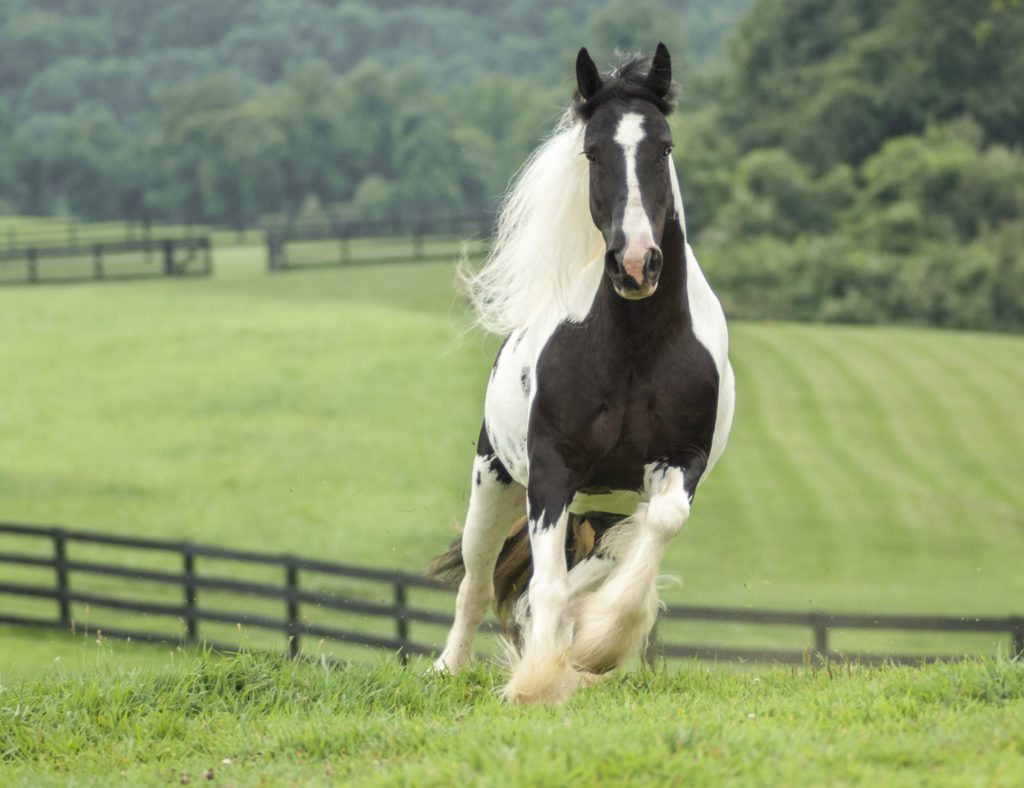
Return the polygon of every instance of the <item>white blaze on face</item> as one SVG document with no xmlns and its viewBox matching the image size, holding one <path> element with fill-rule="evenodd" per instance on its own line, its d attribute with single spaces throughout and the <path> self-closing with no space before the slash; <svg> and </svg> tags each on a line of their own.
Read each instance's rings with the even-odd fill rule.
<svg viewBox="0 0 1024 788">
<path fill-rule="evenodd" d="M 622 227 L 626 242 L 622 260 L 624 272 L 639 284 L 643 281 L 644 256 L 649 249 L 656 246 L 650 221 L 643 206 L 637 174 L 636 161 L 638 144 L 644 139 L 643 116 L 637 113 L 625 113 L 620 120 L 614 139 L 623 149 L 625 161 L 627 188 L 627 200 Z"/>
</svg>

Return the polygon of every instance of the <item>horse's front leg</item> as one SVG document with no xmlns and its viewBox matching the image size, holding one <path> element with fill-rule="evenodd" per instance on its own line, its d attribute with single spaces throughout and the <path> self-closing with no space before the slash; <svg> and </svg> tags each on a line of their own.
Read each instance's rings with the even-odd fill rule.
<svg viewBox="0 0 1024 788">
<path fill-rule="evenodd" d="M 537 703 L 556 704 L 566 700 L 580 682 L 570 658 L 573 624 L 569 611 L 570 588 L 566 558 L 566 533 L 569 516 L 568 507 L 574 493 L 572 476 L 560 458 L 552 451 L 537 450 L 530 453 L 530 480 L 527 491 L 528 524 L 534 572 L 528 590 L 529 614 L 522 651 L 515 660 L 511 677 L 503 693 L 510 702 L 524 704 Z"/>
<path fill-rule="evenodd" d="M 608 671 L 640 653 L 655 622 L 659 605 L 656 582 L 665 549 L 688 520 L 692 497 L 705 465 L 701 456 L 685 464 L 654 463 L 645 468 L 645 496 L 649 502 L 640 505 L 635 514 L 613 528 L 624 530 L 617 534 L 619 545 L 616 565 L 603 585 L 592 593 L 583 597 L 578 605 L 576 637 L 573 644 L 573 661 L 579 668 L 597 673 Z"/>
</svg>

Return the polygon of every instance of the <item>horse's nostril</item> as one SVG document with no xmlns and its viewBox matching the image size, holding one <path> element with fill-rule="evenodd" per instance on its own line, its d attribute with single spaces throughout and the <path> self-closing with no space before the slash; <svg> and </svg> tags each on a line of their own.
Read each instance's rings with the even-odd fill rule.
<svg viewBox="0 0 1024 788">
<path fill-rule="evenodd" d="M 649 249 L 646 258 L 646 269 L 648 274 L 653 277 L 659 274 L 663 264 L 663 257 L 658 249 Z"/>
</svg>

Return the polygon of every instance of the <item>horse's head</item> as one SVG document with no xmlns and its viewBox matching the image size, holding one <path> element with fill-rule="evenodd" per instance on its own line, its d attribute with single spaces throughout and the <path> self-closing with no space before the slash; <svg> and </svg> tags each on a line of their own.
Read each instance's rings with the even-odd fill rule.
<svg viewBox="0 0 1024 788">
<path fill-rule="evenodd" d="M 674 106 L 670 56 L 664 44 L 659 44 L 648 69 L 646 61 L 635 59 L 603 78 L 585 48 L 580 50 L 576 65 L 578 89 L 574 105 L 577 116 L 586 124 L 583 153 L 589 161 L 589 198 L 591 215 L 606 244 L 605 270 L 618 294 L 627 299 L 643 299 L 655 293 L 663 263 L 661 241 L 667 223 L 675 214 L 671 175 L 672 137 L 666 118 Z"/>
</svg>

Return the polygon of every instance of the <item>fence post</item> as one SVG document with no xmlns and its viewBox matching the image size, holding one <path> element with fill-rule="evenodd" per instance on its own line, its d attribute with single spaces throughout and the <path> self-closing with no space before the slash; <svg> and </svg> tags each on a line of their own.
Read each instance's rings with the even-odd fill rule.
<svg viewBox="0 0 1024 788">
<path fill-rule="evenodd" d="M 1013 657 L 1017 658 L 1024 659 L 1024 617 L 1016 616 L 1010 619 L 1012 630 L 1011 630 L 1013 641 Z"/>
<path fill-rule="evenodd" d="M 164 276 L 173 276 L 175 273 L 174 246 L 174 240 L 168 239 L 162 242 L 164 257 Z"/>
<path fill-rule="evenodd" d="M 34 283 L 38 281 L 38 268 L 37 253 L 34 248 L 27 249 L 27 280 Z"/>
<path fill-rule="evenodd" d="M 101 243 L 95 243 L 93 250 L 93 256 L 94 278 L 98 280 L 104 278 L 103 259 L 103 248 Z"/>
<path fill-rule="evenodd" d="M 185 609 L 186 643 L 196 643 L 198 639 L 197 593 L 195 581 L 195 557 L 191 543 L 186 543 L 183 548 L 184 595 Z"/>
<path fill-rule="evenodd" d="M 414 259 L 421 259 L 423 256 L 423 227 L 419 224 L 415 224 L 413 231 L 413 255 Z"/>
<path fill-rule="evenodd" d="M 829 656 L 829 651 L 828 638 L 829 628 L 825 617 L 818 613 L 812 613 L 812 625 L 814 632 L 815 648 L 816 652 L 824 658 Z"/>
<path fill-rule="evenodd" d="M 400 643 L 399 654 L 402 666 L 407 665 L 409 656 L 408 646 L 409 642 L 409 625 L 407 615 L 407 593 L 405 584 L 400 580 L 395 580 L 394 585 L 394 598 L 396 622 L 396 635 Z"/>
<path fill-rule="evenodd" d="M 71 630 L 71 624 L 68 573 L 66 555 L 66 535 L 62 529 L 53 529 L 55 567 L 59 609 L 59 623 L 65 628 Z"/>
<path fill-rule="evenodd" d="M 298 657 L 300 648 L 299 639 L 299 618 L 297 592 L 298 588 L 298 568 L 294 559 L 289 558 L 286 567 L 286 587 L 287 621 L 289 641 L 289 656 L 294 659 Z"/>
<path fill-rule="evenodd" d="M 285 269 L 283 241 L 276 233 L 268 230 L 265 235 L 267 250 L 268 268 L 271 272 Z"/>
<path fill-rule="evenodd" d="M 277 270 L 276 253 L 275 242 L 271 232 L 267 230 L 264 235 L 265 247 L 266 245 L 267 263 L 268 271 L 272 272 Z"/>
<path fill-rule="evenodd" d="M 204 275 L 210 275 L 212 272 L 212 238 L 208 237 L 205 237 L 202 244 L 204 252 L 204 264 L 203 271 Z"/>
</svg>

